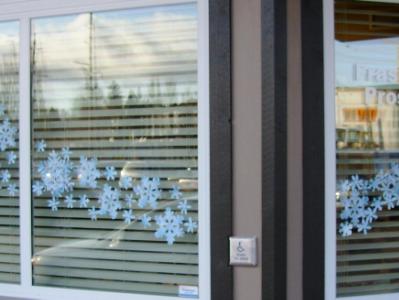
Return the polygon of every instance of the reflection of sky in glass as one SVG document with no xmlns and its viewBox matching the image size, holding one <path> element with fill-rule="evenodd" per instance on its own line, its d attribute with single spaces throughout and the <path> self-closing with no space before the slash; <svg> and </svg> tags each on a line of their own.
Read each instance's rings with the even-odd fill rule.
<svg viewBox="0 0 399 300">
<path fill-rule="evenodd" d="M 378 39 L 350 42 L 335 42 L 336 82 L 336 86 L 341 87 L 353 87 L 386 85 L 388 83 L 383 83 L 355 81 L 353 77 L 354 69 L 354 65 L 358 64 L 373 68 L 384 69 L 388 69 L 397 68 L 399 49 L 399 38 L 388 38 L 384 39 Z"/>
<path fill-rule="evenodd" d="M 18 22 L 0 22 L 0 55 L 9 55 L 10 53 L 10 47 L 15 47 L 15 46 L 18 42 L 18 36 L 19 26 Z"/>
<path fill-rule="evenodd" d="M 84 14 L 51 18 L 35 19 L 32 23 L 32 42 L 35 46 L 35 78 L 34 87 L 37 92 L 35 96 L 49 109 L 72 109 L 75 101 L 83 96 L 89 68 L 95 79 L 99 93 L 105 99 L 110 92 L 109 87 L 114 81 L 118 85 L 122 98 L 126 100 L 129 93 L 151 94 L 151 85 L 158 85 L 163 94 L 172 86 L 177 95 L 181 95 L 188 92 L 196 94 L 196 5 L 175 5 L 106 12 L 94 13 L 91 21 L 90 14 Z M 184 101 L 177 96 L 172 101 Z"/>
</svg>

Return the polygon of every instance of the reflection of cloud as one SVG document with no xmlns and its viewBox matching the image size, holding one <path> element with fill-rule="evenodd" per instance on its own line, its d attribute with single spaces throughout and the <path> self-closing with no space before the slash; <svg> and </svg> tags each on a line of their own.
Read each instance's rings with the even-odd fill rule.
<svg viewBox="0 0 399 300">
<path fill-rule="evenodd" d="M 176 82 L 176 91 L 179 95 L 189 90 L 196 93 L 196 26 L 195 5 L 186 5 L 164 8 L 138 9 L 120 12 L 120 19 L 115 12 L 93 14 L 94 32 L 92 41 L 95 73 L 99 86 L 107 94 L 107 88 L 114 79 L 121 88 L 121 93 L 126 97 L 130 90 L 140 87 L 143 94 L 149 93 L 148 88 L 153 80 L 158 80 L 162 83 L 169 82 Z M 85 14 L 73 16 L 39 19 L 33 21 L 34 32 L 37 42 L 37 75 L 43 87 L 42 95 L 46 102 L 47 107 L 71 109 L 72 101 L 82 96 L 82 89 L 85 83 L 89 61 L 90 35 L 90 14 Z"/>
</svg>

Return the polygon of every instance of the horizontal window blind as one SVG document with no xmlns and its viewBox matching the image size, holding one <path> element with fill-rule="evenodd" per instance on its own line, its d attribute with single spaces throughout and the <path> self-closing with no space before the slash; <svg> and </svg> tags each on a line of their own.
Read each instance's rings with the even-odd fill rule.
<svg viewBox="0 0 399 300">
<path fill-rule="evenodd" d="M 32 141 L 33 245 L 33 285 L 169 295 L 178 295 L 180 286 L 198 287 L 198 220 L 197 51 L 197 21 L 196 4 L 184 4 L 36 19 L 32 23 Z"/>
<path fill-rule="evenodd" d="M 19 26 L 18 22 L 0 22 L 0 282 L 5 283 L 17 283 L 20 281 L 19 236 L 19 200 L 18 187 L 19 183 L 18 136 L 19 75 Z"/>
<path fill-rule="evenodd" d="M 336 58 L 336 108 L 337 188 L 337 296 L 354 296 L 390 293 L 399 293 L 399 190 L 397 169 L 399 161 L 399 108 L 396 96 L 399 90 L 398 67 L 399 40 L 398 35 L 399 5 L 376 2 L 352 1 L 336 1 L 335 16 L 336 42 L 335 46 Z"/>
</svg>

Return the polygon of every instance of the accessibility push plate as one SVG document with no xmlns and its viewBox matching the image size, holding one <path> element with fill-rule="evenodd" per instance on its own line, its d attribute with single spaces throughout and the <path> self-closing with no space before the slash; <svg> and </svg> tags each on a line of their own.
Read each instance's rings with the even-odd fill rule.
<svg viewBox="0 0 399 300">
<path fill-rule="evenodd" d="M 230 265 L 252 266 L 256 266 L 257 262 L 257 246 L 256 237 L 247 238 L 245 237 L 230 237 Z"/>
</svg>

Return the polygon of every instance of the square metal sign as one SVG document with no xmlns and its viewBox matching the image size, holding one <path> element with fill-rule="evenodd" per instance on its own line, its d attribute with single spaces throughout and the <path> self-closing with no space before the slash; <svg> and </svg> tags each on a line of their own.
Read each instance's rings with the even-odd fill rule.
<svg viewBox="0 0 399 300">
<path fill-rule="evenodd" d="M 230 237 L 230 265 L 245 266 L 257 266 L 257 241 L 256 237 Z"/>
</svg>

